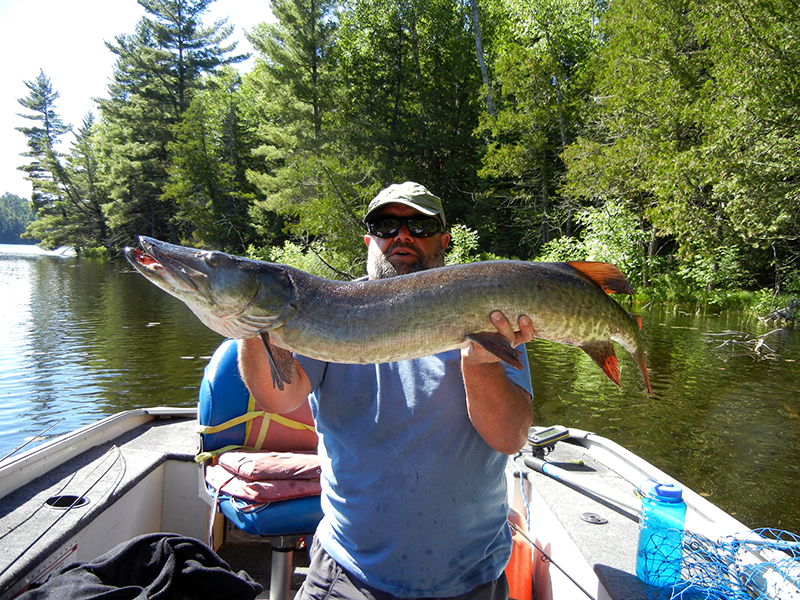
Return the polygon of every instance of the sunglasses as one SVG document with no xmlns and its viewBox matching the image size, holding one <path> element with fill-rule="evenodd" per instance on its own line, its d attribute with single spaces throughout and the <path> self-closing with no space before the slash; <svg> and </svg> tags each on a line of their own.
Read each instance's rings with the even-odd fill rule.
<svg viewBox="0 0 800 600">
<path fill-rule="evenodd" d="M 410 233 L 413 237 L 423 238 L 430 237 L 442 232 L 441 222 L 435 217 L 414 216 L 408 217 L 384 216 L 376 219 L 367 223 L 368 232 L 372 235 L 381 238 L 391 238 L 396 236 L 404 224 Z"/>
</svg>

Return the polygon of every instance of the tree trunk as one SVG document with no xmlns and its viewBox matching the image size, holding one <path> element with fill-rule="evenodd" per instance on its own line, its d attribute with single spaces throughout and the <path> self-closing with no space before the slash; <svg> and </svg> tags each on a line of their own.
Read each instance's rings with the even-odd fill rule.
<svg viewBox="0 0 800 600">
<path fill-rule="evenodd" d="M 493 117 L 496 113 L 492 98 L 490 83 L 487 69 L 484 58 L 484 54 L 478 7 L 478 0 L 470 0 L 470 5 L 472 10 L 473 30 L 475 38 L 476 51 L 479 65 L 484 85 L 487 91 L 486 101 L 489 114 Z"/>
</svg>

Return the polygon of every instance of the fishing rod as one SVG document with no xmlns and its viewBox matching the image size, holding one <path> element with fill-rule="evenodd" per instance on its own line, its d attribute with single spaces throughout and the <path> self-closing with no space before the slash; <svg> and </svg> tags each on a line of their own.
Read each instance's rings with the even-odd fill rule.
<svg viewBox="0 0 800 600">
<path fill-rule="evenodd" d="M 553 464 L 535 456 L 524 456 L 523 461 L 526 466 L 551 478 L 579 489 L 637 514 L 641 513 L 641 501 L 637 502 L 635 498 L 631 498 L 607 486 L 589 484 L 588 482 Z"/>
<path fill-rule="evenodd" d="M 46 428 L 39 433 L 33 436 L 22 444 L 18 446 L 12 450 L 0 459 L 0 463 L 14 454 L 35 440 L 39 438 L 56 426 L 62 422 L 65 418 L 61 418 L 55 423 Z"/>
<path fill-rule="evenodd" d="M 543 558 L 542 559 L 552 564 L 571 582 L 591 600 L 597 600 L 583 586 L 559 565 L 517 525 L 508 519 L 508 523 L 512 529 L 522 537 L 531 547 L 540 552 Z"/>
<path fill-rule="evenodd" d="M 0 577 L 4 574 L 38 542 L 53 529 L 53 527 L 75 508 L 81 506 L 80 500 L 99 484 L 115 465 L 121 463 L 122 467 L 113 484 L 105 493 L 112 494 L 118 486 L 126 470 L 126 460 L 118 446 L 114 445 L 102 456 L 98 462 L 86 476 L 84 480 L 99 470 L 108 457 L 112 457 L 110 463 L 97 478 L 84 489 L 82 493 L 76 495 L 74 499 L 49 525 L 5 566 L 0 572 Z M 0 595 L 5 593 L 16 583 L 12 581 L 0 590 Z M 35 514 L 44 508 L 44 503 L 36 509 Z M 77 522 L 81 522 L 87 513 L 83 513 Z M 75 473 L 70 479 L 74 479 Z M 62 491 L 67 488 L 63 486 Z"/>
</svg>

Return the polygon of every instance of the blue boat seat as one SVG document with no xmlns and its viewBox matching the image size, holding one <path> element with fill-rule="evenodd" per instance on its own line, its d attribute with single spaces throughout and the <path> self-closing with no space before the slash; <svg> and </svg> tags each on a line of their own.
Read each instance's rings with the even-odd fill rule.
<svg viewBox="0 0 800 600">
<path fill-rule="evenodd" d="M 252 397 L 240 377 L 238 368 L 237 341 L 229 339 L 222 343 L 213 355 L 205 370 L 199 393 L 198 414 L 201 442 L 197 461 L 202 463 L 203 473 L 214 464 L 222 453 L 246 449 L 279 452 L 308 452 L 316 449 L 317 439 L 310 410 L 307 404 L 296 411 L 283 415 L 270 414 L 256 409 Z M 256 503 L 229 495 L 210 486 L 206 477 L 206 490 L 220 511 L 234 527 L 251 534 L 269 537 L 272 548 L 272 579 L 270 587 L 270 600 L 287 600 L 290 592 L 292 550 L 300 536 L 313 534 L 322 516 L 319 494 L 262 503 Z"/>
</svg>

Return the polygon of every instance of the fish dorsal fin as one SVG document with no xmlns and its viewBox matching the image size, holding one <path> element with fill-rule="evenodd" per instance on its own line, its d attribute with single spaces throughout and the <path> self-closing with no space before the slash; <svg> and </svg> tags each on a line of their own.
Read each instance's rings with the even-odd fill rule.
<svg viewBox="0 0 800 600">
<path fill-rule="evenodd" d="M 598 284 L 606 293 L 617 293 L 633 295 L 634 291 L 630 284 L 624 276 L 616 266 L 611 264 L 602 262 L 580 261 L 572 261 L 566 263 Z"/>
</svg>

